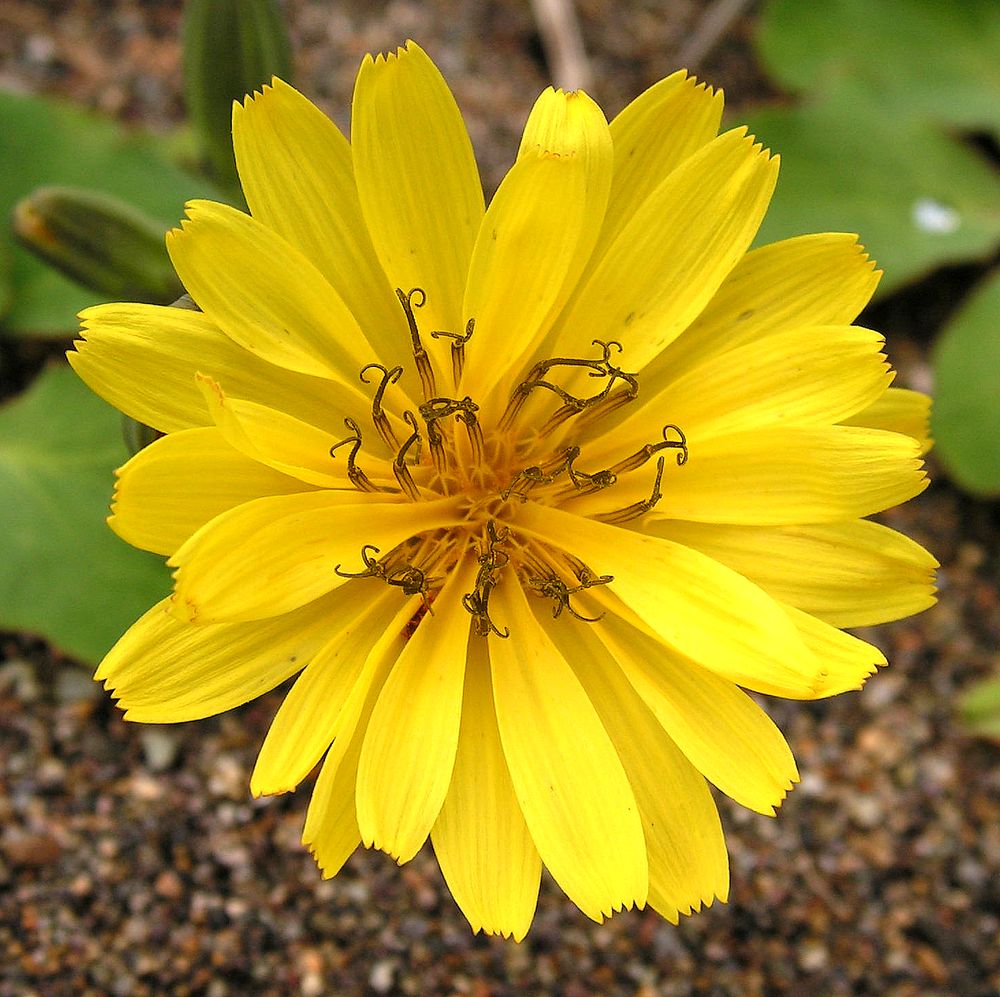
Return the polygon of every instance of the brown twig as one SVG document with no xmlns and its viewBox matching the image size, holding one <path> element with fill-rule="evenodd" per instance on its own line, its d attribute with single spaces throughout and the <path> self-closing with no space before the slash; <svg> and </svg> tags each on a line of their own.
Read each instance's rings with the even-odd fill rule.
<svg viewBox="0 0 1000 997">
<path fill-rule="evenodd" d="M 697 68 L 718 43 L 733 22 L 749 4 L 750 0 L 717 0 L 712 3 L 701 17 L 694 30 L 677 55 L 677 65 L 690 70 Z"/>
<path fill-rule="evenodd" d="M 592 78 L 592 72 L 585 50 L 577 14 L 572 0 L 532 0 L 532 7 L 554 85 L 569 90 L 589 88 Z"/>
</svg>

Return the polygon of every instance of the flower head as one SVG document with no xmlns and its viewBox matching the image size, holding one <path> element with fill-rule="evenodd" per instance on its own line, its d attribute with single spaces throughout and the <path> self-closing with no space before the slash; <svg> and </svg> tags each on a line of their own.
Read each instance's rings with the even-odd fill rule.
<svg viewBox="0 0 1000 997">
<path fill-rule="evenodd" d="M 392 55 L 364 59 L 356 82 L 350 143 L 307 99 L 279 80 L 234 109 L 234 144 L 249 213 L 198 201 L 167 241 L 175 268 L 199 310 L 120 304 L 88 309 L 72 361 L 80 376 L 116 406 L 166 434 L 120 469 L 110 525 L 129 543 L 170 557 L 176 588 L 127 632 L 97 671 L 133 721 L 169 722 L 205 717 L 245 702 L 299 673 L 270 727 L 250 782 L 255 795 L 292 791 L 322 759 L 303 834 L 325 874 L 333 875 L 361 842 L 407 862 L 430 836 L 448 886 L 474 928 L 522 938 L 533 916 L 542 865 L 591 919 L 647 903 L 672 920 L 728 894 L 724 836 L 706 780 L 754 811 L 772 814 L 798 776 L 786 741 L 745 690 L 812 699 L 856 688 L 885 661 L 877 649 L 839 629 L 902 617 L 930 605 L 933 558 L 905 537 L 865 518 L 920 493 L 927 399 L 893 387 L 879 334 L 852 325 L 879 277 L 852 235 L 813 235 L 749 250 L 774 187 L 778 162 L 741 129 L 718 134 L 722 97 L 679 72 L 651 88 L 609 124 L 586 94 L 546 90 L 529 116 L 517 160 L 486 207 L 470 143 L 451 93 L 428 57 L 412 42 Z"/>
</svg>

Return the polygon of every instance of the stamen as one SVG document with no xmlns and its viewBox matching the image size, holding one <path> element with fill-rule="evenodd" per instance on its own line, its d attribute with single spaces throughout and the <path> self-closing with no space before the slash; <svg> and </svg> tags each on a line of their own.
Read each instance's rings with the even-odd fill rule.
<svg viewBox="0 0 1000 997">
<path fill-rule="evenodd" d="M 345 445 L 351 445 L 352 449 L 348 457 L 347 476 L 352 483 L 358 490 L 366 492 L 384 492 L 393 490 L 375 485 L 356 464 L 356 456 L 362 445 L 362 439 L 360 427 L 351 417 L 345 417 L 344 422 L 353 435 L 344 439 L 331 447 L 329 452 L 331 457 L 335 457 L 338 449 Z"/>
<path fill-rule="evenodd" d="M 454 340 L 451 347 L 452 364 L 454 384 L 456 388 L 460 382 L 465 363 L 465 345 L 473 334 L 475 326 L 475 318 L 469 318 L 464 334 L 438 330 L 430 332 L 431 338 L 450 338 Z"/>
<path fill-rule="evenodd" d="M 413 309 L 421 307 L 426 303 L 426 293 L 422 288 L 416 287 L 407 292 L 403 292 L 401 288 L 396 288 L 395 292 L 403 308 L 408 325 L 416 368 L 421 380 L 425 400 L 433 397 L 436 393 L 433 371 L 428 354 L 422 345 Z M 413 301 L 414 296 L 419 293 L 420 301 Z"/>
<path fill-rule="evenodd" d="M 584 494 L 588 494 L 601 489 L 613 486 L 617 481 L 617 476 L 610 468 L 591 473 L 575 470 L 572 459 L 567 467 L 572 483 L 577 490 Z M 580 448 L 575 448 L 578 455 Z"/>
<path fill-rule="evenodd" d="M 663 442 L 652 444 L 646 444 L 635 453 L 613 465 L 611 470 L 618 474 L 633 470 L 643 465 L 656 453 L 665 449 L 677 449 L 676 460 L 677 466 L 683 466 L 687 461 L 689 454 L 684 432 L 677 426 L 673 424 L 667 424 L 661 429 Z M 667 434 L 671 431 L 676 432 L 679 439 L 671 440 Z"/>
<path fill-rule="evenodd" d="M 405 462 L 407 453 L 411 446 L 420 442 L 421 438 L 416 418 L 410 410 L 405 410 L 403 417 L 413 431 L 411 435 L 403 444 L 393 462 L 393 470 L 396 478 L 400 485 L 413 501 L 419 500 L 419 491 Z"/>
<path fill-rule="evenodd" d="M 489 615 L 489 599 L 498 582 L 497 573 L 509 564 L 509 554 L 499 546 L 509 538 L 509 530 L 505 529 L 498 534 L 494 520 L 489 520 L 487 524 L 488 542 L 477 559 L 480 567 L 473 590 L 462 597 L 462 605 L 469 612 L 473 619 L 473 630 L 477 636 L 487 637 L 491 632 L 504 639 L 510 637 L 510 630 L 506 625 L 501 633 Z"/>
<path fill-rule="evenodd" d="M 544 436 L 552 432 L 568 418 L 603 407 L 608 400 L 617 381 L 624 380 L 628 386 L 614 396 L 621 399 L 612 407 L 617 407 L 625 401 L 632 400 L 638 395 L 639 385 L 636 376 L 610 363 L 611 348 L 616 347 L 619 352 L 623 351 L 622 345 L 614 340 L 606 342 L 596 339 L 591 342 L 603 349 L 603 356 L 599 363 L 601 368 L 589 373 L 589 377 L 607 377 L 607 384 L 599 393 L 584 399 L 573 399 L 555 412 L 543 426 L 540 432 Z"/>
<path fill-rule="evenodd" d="M 594 518 L 602 522 L 619 525 L 643 515 L 655 506 L 662 497 L 660 487 L 666 457 L 660 456 L 657 462 L 657 472 L 652 491 L 649 499 L 634 503 L 617 511 L 597 514 Z"/>
<path fill-rule="evenodd" d="M 475 413 L 477 407 L 463 409 L 458 415 L 459 420 L 465 425 L 470 444 L 472 450 L 473 464 L 477 468 L 482 466 L 485 447 L 485 442 L 482 431 Z"/>
<path fill-rule="evenodd" d="M 374 577 L 383 579 L 388 585 L 400 587 L 406 596 L 421 595 L 424 610 L 433 614 L 429 598 L 429 587 L 436 579 L 429 577 L 424 570 L 413 564 L 405 563 L 389 568 L 369 553 L 380 554 L 380 548 L 371 544 L 364 544 L 361 549 L 361 558 L 365 566 L 364 571 L 352 573 L 341 570 L 341 563 L 335 566 L 334 571 L 339 577 L 351 579 Z M 386 556 L 386 561 L 391 560 L 393 552 Z"/>
<path fill-rule="evenodd" d="M 591 576 L 589 572 L 585 572 L 579 583 L 576 587 L 568 587 L 563 580 L 556 575 L 529 578 L 528 583 L 537 595 L 553 599 L 553 618 L 558 618 L 564 609 L 579 621 L 594 623 L 599 621 L 606 615 L 602 612 L 599 616 L 591 618 L 583 615 L 574 609 L 570 602 L 570 596 L 593 586 L 605 584 L 613 580 L 613 576 Z"/>
<path fill-rule="evenodd" d="M 444 397 L 437 397 L 429 399 L 419 406 L 419 411 L 426 424 L 428 439 L 435 465 L 439 473 L 443 473 L 446 465 L 445 452 L 443 446 L 443 436 L 437 425 L 438 421 L 453 415 L 458 415 L 466 425 L 474 451 L 478 451 L 478 455 L 481 460 L 482 448 L 482 436 L 475 414 L 479 406 L 468 396 L 461 400 Z M 477 458 L 476 466 L 481 462 Z"/>
<path fill-rule="evenodd" d="M 428 590 L 431 583 L 437 580 L 429 577 L 422 569 L 412 564 L 405 564 L 394 568 L 383 576 L 388 585 L 400 587 L 406 596 L 420 595 L 425 610 L 433 616 L 433 612 L 428 597 Z"/>
<path fill-rule="evenodd" d="M 335 566 L 334 571 L 338 576 L 346 578 L 384 577 L 385 571 L 384 567 L 373 557 L 367 551 L 372 551 L 376 554 L 381 554 L 380 548 L 371 544 L 364 544 L 361 549 L 361 558 L 365 566 L 365 570 L 355 573 L 343 572 L 339 563 Z"/>
<path fill-rule="evenodd" d="M 370 363 L 361 370 L 359 377 L 362 383 L 367 384 L 371 383 L 365 376 L 366 372 L 373 368 L 379 370 L 382 374 L 381 382 L 376 390 L 372 405 L 372 421 L 380 436 L 392 452 L 398 451 L 400 445 L 382 408 L 382 402 L 384 394 L 388 386 L 397 382 L 404 371 L 402 366 L 395 366 L 391 370 L 378 363 Z"/>
<path fill-rule="evenodd" d="M 508 428 L 515 418 L 532 390 L 536 388 L 544 388 L 554 393 L 563 401 L 563 405 L 553 414 L 541 429 L 541 435 L 546 435 L 567 419 L 605 402 L 617 381 L 624 380 L 628 386 L 622 393 L 626 400 L 633 398 L 638 394 L 638 381 L 635 375 L 624 371 L 610 362 L 612 347 L 622 352 L 623 346 L 617 341 L 604 341 L 596 339 L 591 342 L 602 349 L 602 358 L 595 360 L 557 357 L 537 362 L 524 380 L 516 387 L 500 422 L 500 429 Z M 558 366 L 589 368 L 588 377 L 607 378 L 607 384 L 597 395 L 583 397 L 575 396 L 559 385 L 544 379 L 549 370 Z"/>
<path fill-rule="evenodd" d="M 638 468 L 645 464 L 654 454 L 666 449 L 673 449 L 677 451 L 676 457 L 677 465 L 681 466 L 686 463 L 689 456 L 685 433 L 675 424 L 666 424 L 662 430 L 663 442 L 645 445 L 633 454 L 600 471 L 589 473 L 577 470 L 571 460 L 567 469 L 576 492 L 563 488 L 553 497 L 558 500 L 575 497 L 581 497 L 616 484 L 620 475 Z M 668 435 L 672 430 L 680 439 L 672 439 Z"/>
<path fill-rule="evenodd" d="M 628 386 L 619 390 L 609 392 L 604 398 L 596 402 L 581 414 L 581 422 L 577 425 L 580 430 L 602 419 L 636 398 L 639 392 L 638 379 L 630 375 Z"/>
<path fill-rule="evenodd" d="M 514 493 L 522 502 L 527 500 L 527 491 L 534 485 L 551 483 L 563 472 L 571 469 L 573 461 L 580 455 L 580 448 L 576 446 L 568 447 L 563 453 L 562 461 L 551 470 L 546 472 L 541 465 L 530 466 L 521 470 L 515 475 L 506 489 L 499 495 L 505 502 Z M 514 492 L 514 487 L 523 481 L 528 483 L 528 489 L 522 492 Z"/>
</svg>

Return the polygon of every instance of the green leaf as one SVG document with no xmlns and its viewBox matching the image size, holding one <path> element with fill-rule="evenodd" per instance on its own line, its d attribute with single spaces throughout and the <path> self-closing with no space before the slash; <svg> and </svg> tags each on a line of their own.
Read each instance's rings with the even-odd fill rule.
<svg viewBox="0 0 1000 997">
<path fill-rule="evenodd" d="M 36 97 L 0 92 L 0 217 L 8 219 L 15 203 L 41 184 L 59 184 L 86 187 L 119 197 L 160 222 L 164 231 L 180 219 L 185 201 L 194 197 L 220 197 L 208 182 L 181 171 L 165 157 L 165 140 L 128 132 L 114 122 L 71 106 Z M 76 327 L 75 313 L 98 300 L 94 292 L 75 284 L 34 258 L 28 251 L 13 245 L 6 222 L 0 232 L 0 267 L 4 254 L 10 253 L 9 281 L 13 292 L 10 309 L 0 322 L 5 333 L 50 336 L 66 335 Z"/>
<path fill-rule="evenodd" d="M 883 294 L 942 265 L 989 256 L 1000 239 L 1000 176 L 973 150 L 927 123 L 888 117 L 868 103 L 842 95 L 840 102 L 761 110 L 749 115 L 749 127 L 766 145 L 781 155 L 781 169 L 776 193 L 757 240 L 763 243 L 814 231 L 843 231 L 856 233 L 885 272 L 880 290 Z"/>
<path fill-rule="evenodd" d="M 782 85 L 824 99 L 845 90 L 865 93 L 869 102 L 890 116 L 929 119 L 967 129 L 988 129 L 1000 134 L 1000 6 L 995 0 L 890 0 L 774 0 L 765 7 L 758 26 L 757 49 L 770 74 Z"/>
<path fill-rule="evenodd" d="M 970 732 L 985 737 L 1000 739 L 1000 679 L 989 679 L 978 684 L 963 696 L 960 703 L 960 712 L 964 723 Z"/>
<path fill-rule="evenodd" d="M 12 256 L 11 246 L 0 233 L 0 323 L 9 310 L 11 304 L 13 291 L 11 270 Z"/>
<path fill-rule="evenodd" d="M 968 491 L 981 496 L 1000 496 L 1000 318 L 1000 273 L 996 273 L 974 292 L 937 339 L 932 355 L 935 383 L 935 402 L 932 412 L 932 428 L 938 458 L 957 483 Z"/>
<path fill-rule="evenodd" d="M 4 528 L 0 535 L 0 627 L 38 632 L 69 654 L 91 662 L 98 661 L 127 626 L 169 591 L 169 577 L 161 559 L 131 548 L 113 534 L 106 524 L 114 468 L 126 460 L 119 414 L 89 391 L 67 366 L 55 366 L 46 371 L 27 392 L 0 410 L 0 508 L 4 508 Z"/>
</svg>

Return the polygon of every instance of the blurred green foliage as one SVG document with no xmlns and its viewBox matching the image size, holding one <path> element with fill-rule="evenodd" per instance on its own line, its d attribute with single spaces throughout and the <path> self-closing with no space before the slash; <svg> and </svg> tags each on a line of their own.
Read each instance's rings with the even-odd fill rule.
<svg viewBox="0 0 1000 997">
<path fill-rule="evenodd" d="M 934 346 L 933 359 L 936 383 L 934 421 L 938 456 L 953 478 L 974 494 L 994 494 L 1000 486 L 1000 281 L 995 277 L 984 282 L 973 292 L 938 338 Z"/>
<path fill-rule="evenodd" d="M 967 728 L 976 735 L 1000 741 L 1000 678 L 984 681 L 968 692 L 960 701 L 960 713 Z"/>
<path fill-rule="evenodd" d="M 776 82 L 799 98 L 792 106 L 769 107 L 749 116 L 752 131 L 782 156 L 782 176 L 760 237 L 764 241 L 826 228 L 857 232 L 886 272 L 879 291 L 882 295 L 945 264 L 985 258 L 1000 244 L 1000 171 L 962 135 L 975 131 L 1000 136 L 1000 5 L 993 0 L 965 0 L 957 4 L 928 0 L 895 0 L 877 4 L 866 0 L 772 0 L 762 11 L 756 42 L 761 61 Z"/>
<path fill-rule="evenodd" d="M 131 622 L 169 592 L 169 576 L 161 558 L 132 549 L 107 528 L 108 499 L 114 470 L 127 456 L 121 433 L 121 415 L 93 394 L 66 365 L 48 368 L 23 395 L 0 410 L 0 508 L 5 509 L 5 528 L 0 533 L 0 603 L 3 627 L 39 632 L 65 651 L 84 660 L 96 661 Z"/>
<path fill-rule="evenodd" d="M 879 293 L 883 295 L 944 265 L 990 259 L 1000 248 L 1000 4 L 993 0 L 893 0 L 877 4 L 864 0 L 771 0 L 762 11 L 756 40 L 761 61 L 776 82 L 797 97 L 794 105 L 763 108 L 749 117 L 752 130 L 783 157 L 777 192 L 759 237 L 761 242 L 823 229 L 856 232 L 885 272 Z M 935 402 L 931 421 L 940 461 L 957 484 L 978 497 L 1000 496 L 1000 291 L 996 276 L 988 276 L 967 307 L 958 309 L 934 352 Z"/>
<path fill-rule="evenodd" d="M 76 312 L 100 299 L 92 289 L 70 280 L 14 242 L 9 220 L 16 203 L 40 186 L 58 184 L 84 188 L 116 197 L 159 222 L 163 233 L 182 215 L 184 202 L 191 197 L 219 196 L 212 184 L 179 168 L 169 158 L 169 143 L 163 138 L 133 133 L 96 114 L 51 99 L 0 92 L 0 215 L 4 220 L 0 241 L 10 256 L 5 278 L 11 289 L 9 307 L 0 317 L 0 335 L 65 336 L 74 330 Z"/>
<path fill-rule="evenodd" d="M 188 0 L 185 10 L 183 36 L 185 95 L 187 109 L 203 160 L 210 174 L 229 189 L 238 193 L 239 185 L 230 132 L 233 100 L 240 100 L 276 75 L 289 83 L 291 74 L 291 46 L 277 6 L 272 0 Z"/>
<path fill-rule="evenodd" d="M 230 140 L 231 102 L 277 74 L 289 79 L 290 46 L 275 0 L 189 0 L 184 29 L 186 90 L 198 154 L 211 177 L 195 175 L 174 162 L 174 151 L 192 143 L 181 135 L 155 136 L 133 132 L 101 116 L 58 101 L 0 91 L 0 309 L 0 336 L 69 339 L 75 330 L 78 310 L 110 297 L 163 303 L 178 293 L 161 236 L 182 217 L 185 200 L 203 197 L 240 203 Z M 105 524 L 115 468 L 128 458 L 120 415 L 91 393 L 66 366 L 45 370 L 27 392 L 0 408 L 0 504 L 7 512 L 0 543 L 0 627 L 37 632 L 82 661 L 97 662 L 126 626 L 169 590 L 169 577 L 161 559 L 133 549 L 114 536 Z M 125 255 L 129 260 L 117 277 L 110 269 Z M 18 232 L 23 245 L 17 244 L 11 220 L 17 206 Z M 128 426 L 135 440 L 149 440 L 135 424 Z"/>
</svg>

